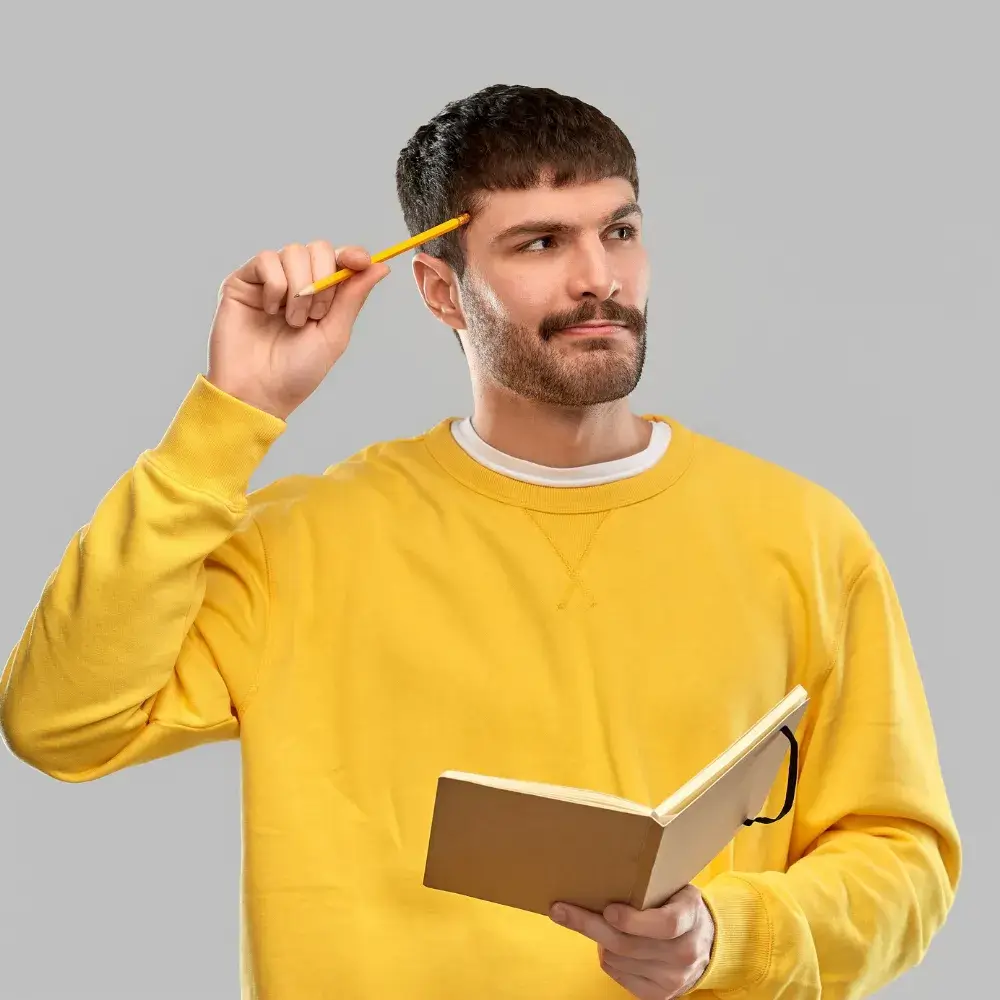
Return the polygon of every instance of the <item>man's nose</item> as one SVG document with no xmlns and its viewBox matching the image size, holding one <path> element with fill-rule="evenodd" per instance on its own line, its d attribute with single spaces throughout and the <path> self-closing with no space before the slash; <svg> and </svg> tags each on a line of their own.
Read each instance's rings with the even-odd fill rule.
<svg viewBox="0 0 1000 1000">
<path fill-rule="evenodd" d="M 569 292 L 575 300 L 590 297 L 603 301 L 611 297 L 621 289 L 621 284 L 614 275 L 610 258 L 600 239 L 581 247 L 574 262 Z"/>
</svg>

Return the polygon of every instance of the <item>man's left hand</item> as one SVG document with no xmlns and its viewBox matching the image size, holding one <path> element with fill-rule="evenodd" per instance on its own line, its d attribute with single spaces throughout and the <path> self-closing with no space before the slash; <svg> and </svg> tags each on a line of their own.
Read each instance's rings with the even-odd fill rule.
<svg viewBox="0 0 1000 1000">
<path fill-rule="evenodd" d="M 601 969 L 639 1000 L 669 1000 L 690 991 L 702 976 L 709 962 L 715 935 L 714 922 L 699 890 L 694 885 L 687 885 L 660 907 L 641 911 L 622 904 L 610 905 L 602 915 L 565 903 L 555 904 L 551 919 L 597 942 Z"/>
</svg>

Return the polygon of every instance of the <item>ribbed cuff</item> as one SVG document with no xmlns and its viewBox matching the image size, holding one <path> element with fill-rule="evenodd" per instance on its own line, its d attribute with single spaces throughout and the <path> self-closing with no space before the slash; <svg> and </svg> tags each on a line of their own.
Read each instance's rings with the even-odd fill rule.
<svg viewBox="0 0 1000 1000">
<path fill-rule="evenodd" d="M 711 959 L 701 979 L 693 989 L 719 993 L 752 987 L 768 973 L 772 943 L 766 904 L 759 891 L 747 881 L 736 875 L 723 874 L 713 879 L 701 892 L 715 923 L 716 930 Z"/>
<path fill-rule="evenodd" d="M 226 393 L 199 374 L 181 404 L 160 443 L 146 453 L 152 462 L 179 482 L 217 496 L 231 506 L 237 507 L 244 503 L 251 478 L 272 445 L 287 427 L 286 422 Z"/>
</svg>

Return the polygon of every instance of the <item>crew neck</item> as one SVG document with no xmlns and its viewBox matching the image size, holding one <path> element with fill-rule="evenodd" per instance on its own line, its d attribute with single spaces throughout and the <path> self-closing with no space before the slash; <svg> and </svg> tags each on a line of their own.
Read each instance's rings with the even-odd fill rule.
<svg viewBox="0 0 1000 1000">
<path fill-rule="evenodd" d="M 476 461 L 502 475 L 538 485 L 567 488 L 597 485 L 633 477 L 653 467 L 664 455 L 669 445 L 671 433 L 670 426 L 664 422 L 648 421 L 652 431 L 647 446 L 637 453 L 613 460 L 574 467 L 549 467 L 510 455 L 493 447 L 478 435 L 470 416 L 460 420 L 453 420 L 450 425 L 453 436 L 459 445 Z"/>
<path fill-rule="evenodd" d="M 643 419 L 666 425 L 669 431 L 669 446 L 655 464 L 634 475 L 589 485 L 545 485 L 501 473 L 472 457 L 455 438 L 452 424 L 465 418 L 448 417 L 424 435 L 424 442 L 433 458 L 452 477 L 471 490 L 501 502 L 530 509 L 555 513 L 588 513 L 626 505 L 648 499 L 673 485 L 685 472 L 693 458 L 694 434 L 674 419 L 656 414 L 644 414 Z"/>
</svg>

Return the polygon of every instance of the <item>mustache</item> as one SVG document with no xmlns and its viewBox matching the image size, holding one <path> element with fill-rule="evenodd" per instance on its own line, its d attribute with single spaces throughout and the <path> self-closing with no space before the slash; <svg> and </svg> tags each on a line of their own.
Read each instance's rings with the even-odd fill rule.
<svg viewBox="0 0 1000 1000">
<path fill-rule="evenodd" d="M 638 335 L 644 334 L 646 325 L 645 311 L 609 299 L 598 304 L 592 300 L 584 302 L 572 311 L 546 316 L 539 325 L 539 332 L 543 340 L 547 340 L 562 330 L 588 321 L 599 320 L 622 324 Z"/>
</svg>

